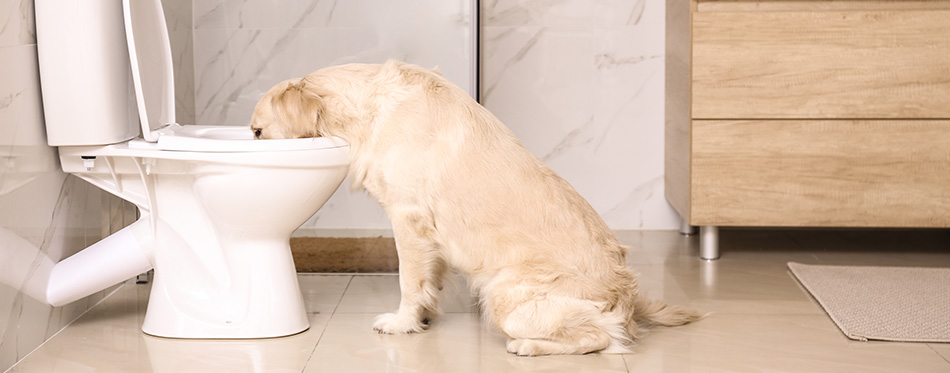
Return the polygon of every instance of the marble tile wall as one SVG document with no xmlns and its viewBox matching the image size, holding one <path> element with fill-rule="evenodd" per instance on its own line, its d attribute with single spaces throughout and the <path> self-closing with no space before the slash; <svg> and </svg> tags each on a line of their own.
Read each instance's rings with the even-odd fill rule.
<svg viewBox="0 0 950 373">
<path fill-rule="evenodd" d="M 45 263 L 54 263 L 75 253 L 135 219 L 135 212 L 131 206 L 75 177 L 61 172 L 55 148 L 47 147 L 40 94 L 33 6 L 33 0 L 0 1 L 0 372 L 5 370 L 103 298 L 112 288 L 63 307 L 52 307 L 44 302 L 45 278 L 37 269 Z"/>
<path fill-rule="evenodd" d="M 481 5 L 482 15 L 482 104 L 509 126 L 528 148 L 574 186 L 591 204 L 612 229 L 676 229 L 680 220 L 666 202 L 663 192 L 664 58 L 665 3 L 661 0 L 484 0 Z"/>
<path fill-rule="evenodd" d="M 481 68 L 480 93 L 482 103 L 511 128 L 527 147 L 568 181 L 593 205 L 613 229 L 676 229 L 680 221 L 663 196 L 664 4 L 663 0 L 482 0 L 480 4 L 481 22 Z M 394 1 L 374 0 L 290 2 L 275 7 L 270 0 L 219 0 L 194 2 L 194 75 L 195 121 L 199 124 L 245 125 L 258 98 L 267 88 L 284 79 L 302 76 L 323 66 L 351 62 L 381 62 L 390 57 L 429 66 L 439 66 L 453 81 L 469 89 L 467 74 L 472 68 L 468 29 L 470 1 Z M 376 203 L 361 192 L 354 192 L 342 186 L 326 205 L 298 230 L 298 235 L 355 235 L 389 229 L 388 219 Z"/>
</svg>

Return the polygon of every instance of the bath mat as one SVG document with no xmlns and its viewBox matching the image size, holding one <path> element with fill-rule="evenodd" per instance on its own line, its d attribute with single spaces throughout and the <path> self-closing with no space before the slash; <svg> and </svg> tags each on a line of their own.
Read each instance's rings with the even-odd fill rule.
<svg viewBox="0 0 950 373">
<path fill-rule="evenodd" d="M 911 342 L 939 342 L 950 343 L 950 268 L 891 267 L 811 265 L 789 262 L 788 266 L 794 276 L 821 305 L 825 311 L 848 338 L 861 341 L 872 340 Z"/>
</svg>

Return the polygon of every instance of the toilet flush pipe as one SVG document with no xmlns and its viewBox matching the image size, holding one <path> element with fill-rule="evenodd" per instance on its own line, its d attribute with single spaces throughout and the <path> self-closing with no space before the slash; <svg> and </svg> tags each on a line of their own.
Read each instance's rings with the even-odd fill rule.
<svg viewBox="0 0 950 373">
<path fill-rule="evenodd" d="M 47 303 L 56 306 L 62 306 L 107 288 L 151 269 L 152 265 L 149 259 L 153 240 L 148 222 L 148 217 L 143 215 L 139 220 L 77 253 L 55 264 L 50 275 L 46 290 Z"/>
</svg>

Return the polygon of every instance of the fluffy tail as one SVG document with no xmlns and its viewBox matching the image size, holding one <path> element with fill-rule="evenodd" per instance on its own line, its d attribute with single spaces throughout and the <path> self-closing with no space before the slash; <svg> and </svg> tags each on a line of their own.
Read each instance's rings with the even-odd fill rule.
<svg viewBox="0 0 950 373">
<path fill-rule="evenodd" d="M 701 314 L 696 311 L 679 306 L 667 304 L 661 301 L 647 299 L 639 296 L 635 305 L 633 318 L 636 323 L 645 326 L 675 326 L 682 325 L 699 320 L 707 316 L 709 314 Z"/>
</svg>

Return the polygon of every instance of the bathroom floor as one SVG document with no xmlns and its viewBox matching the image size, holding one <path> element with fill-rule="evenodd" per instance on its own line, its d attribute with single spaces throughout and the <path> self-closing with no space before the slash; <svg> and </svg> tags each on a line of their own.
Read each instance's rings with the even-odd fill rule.
<svg viewBox="0 0 950 373">
<path fill-rule="evenodd" d="M 682 327 L 653 329 L 640 340 L 634 354 L 535 357 L 518 357 L 505 353 L 505 338 L 485 325 L 473 311 L 470 296 L 462 281 L 457 289 L 447 289 L 444 298 L 445 316 L 432 322 L 429 332 L 401 336 L 379 335 L 371 329 L 374 316 L 398 308 L 398 278 L 394 275 L 340 275 L 300 274 L 299 279 L 310 314 L 311 329 L 294 336 L 261 340 L 174 340 L 148 336 L 139 331 L 147 303 L 149 286 L 128 283 L 12 368 L 12 372 L 333 372 L 389 372 L 400 371 L 447 372 L 564 371 L 669 372 L 705 371 L 884 372 L 950 372 L 950 344 L 862 342 L 848 340 L 787 271 L 787 261 L 820 264 L 922 266 L 950 267 L 950 230 L 907 231 L 749 230 L 722 230 L 721 236 L 722 259 L 711 263 L 698 260 L 698 236 L 685 237 L 670 231 L 618 231 L 621 240 L 632 248 L 628 258 L 629 265 L 641 272 L 641 289 L 652 296 L 712 313 L 706 320 Z"/>
</svg>

